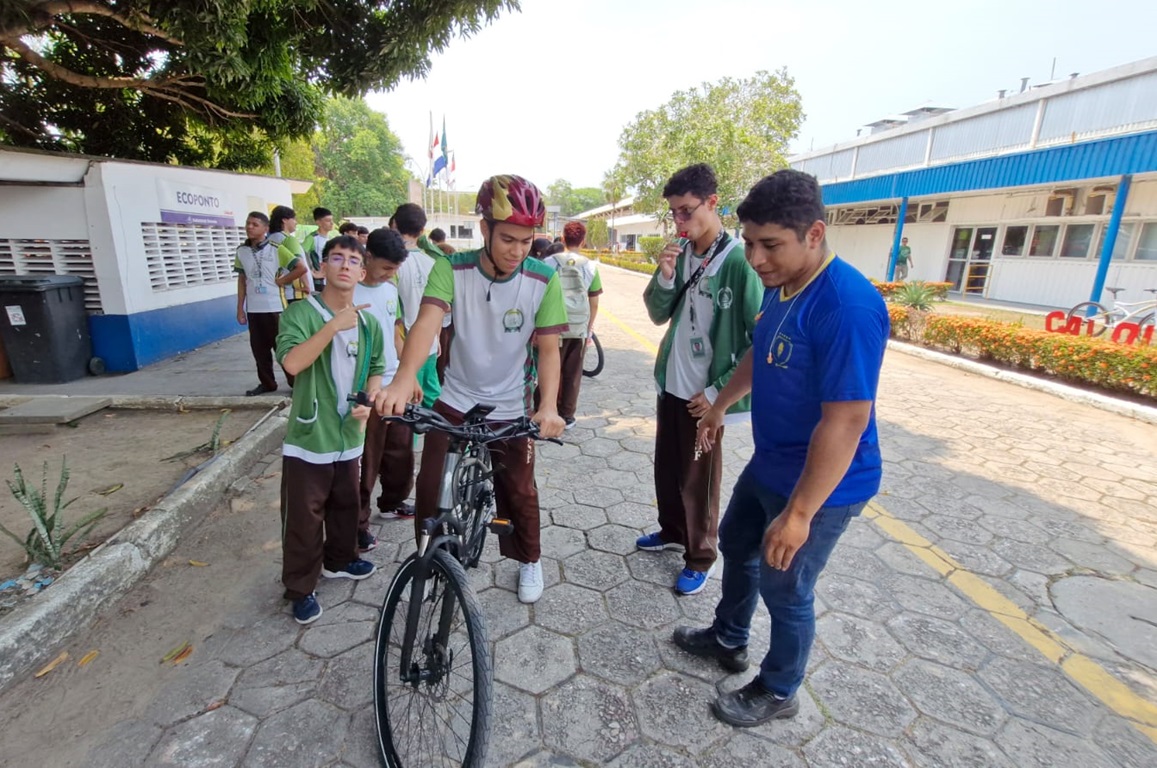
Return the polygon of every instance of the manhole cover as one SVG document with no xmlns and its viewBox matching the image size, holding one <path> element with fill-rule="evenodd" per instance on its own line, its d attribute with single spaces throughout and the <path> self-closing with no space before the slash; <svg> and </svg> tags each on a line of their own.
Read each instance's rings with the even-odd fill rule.
<svg viewBox="0 0 1157 768">
<path fill-rule="evenodd" d="M 1054 603 L 1061 614 L 1080 629 L 1095 632 L 1107 639 L 1119 653 L 1136 662 L 1157 669 L 1157 590 L 1140 584 L 1124 581 L 1115 581 L 1089 576 L 1075 576 L 1060 580 L 1052 585 L 1050 590 Z"/>
</svg>

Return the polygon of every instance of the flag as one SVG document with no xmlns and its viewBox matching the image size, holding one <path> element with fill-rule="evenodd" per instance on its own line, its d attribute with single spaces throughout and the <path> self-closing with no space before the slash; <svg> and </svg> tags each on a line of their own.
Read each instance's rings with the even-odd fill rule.
<svg viewBox="0 0 1157 768">
<path fill-rule="evenodd" d="M 441 151 L 444 161 L 444 166 L 448 159 L 448 147 L 446 135 L 445 116 L 443 119 L 443 123 L 441 139 Z"/>
<path fill-rule="evenodd" d="M 434 162 L 432 174 L 432 178 L 436 179 L 441 172 L 446 169 L 447 165 L 445 155 L 436 158 Z"/>
<path fill-rule="evenodd" d="M 428 149 L 428 157 L 432 162 L 434 148 L 438 145 L 438 141 L 433 129 L 432 110 L 429 114 L 429 126 Z"/>
</svg>

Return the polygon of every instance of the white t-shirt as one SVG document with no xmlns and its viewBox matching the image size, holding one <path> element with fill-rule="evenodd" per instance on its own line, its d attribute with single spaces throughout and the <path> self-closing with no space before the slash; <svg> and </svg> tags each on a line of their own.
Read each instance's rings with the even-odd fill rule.
<svg viewBox="0 0 1157 768">
<path fill-rule="evenodd" d="M 409 249 L 407 258 L 398 269 L 396 277 L 403 314 L 403 322 L 408 333 L 418 318 L 422 297 L 435 262 L 433 258 L 419 249 Z M 435 338 L 430 351 L 431 356 L 437 354 L 439 350 L 438 338 Z M 443 328 L 449 321 L 443 320 Z"/>
<path fill-rule="evenodd" d="M 291 260 L 285 257 L 289 253 L 271 241 L 266 241 L 256 248 L 244 243 L 237 248 L 233 270 L 244 273 L 246 280 L 246 291 L 245 308 L 248 313 L 280 313 L 285 305 L 281 287 L 275 283 L 279 270 L 287 267 Z"/>
<path fill-rule="evenodd" d="M 665 391 L 685 401 L 704 391 L 709 383 L 708 378 L 713 352 L 710 333 L 714 310 L 714 299 L 708 290 L 707 269 L 696 283 L 686 291 L 678 309 L 679 313 L 667 366 Z M 689 244 L 682 256 L 685 260 L 683 274 L 687 280 L 703 265 L 704 258 L 693 254 L 693 247 Z"/>
<path fill-rule="evenodd" d="M 525 415 L 530 408 L 534 382 L 532 373 L 531 342 L 532 333 L 557 334 L 567 328 L 567 317 L 558 279 L 553 270 L 541 262 L 528 258 L 517 272 L 503 280 L 492 280 L 481 271 L 478 250 L 453 254 L 435 265 L 424 300 L 444 309 L 452 307 L 456 318 L 454 343 L 451 348 L 440 400 L 463 413 L 478 404 L 493 405 L 492 419 L 514 419 Z"/>
<path fill-rule="evenodd" d="M 383 359 L 385 363 L 385 371 L 382 376 L 382 386 L 391 382 L 398 368 L 399 360 L 394 342 L 395 336 L 395 324 L 399 317 L 399 307 L 398 290 L 392 283 L 386 282 L 376 286 L 357 285 L 354 290 L 353 299 L 355 305 L 370 304 L 369 312 L 377 318 L 383 329 Z"/>
</svg>

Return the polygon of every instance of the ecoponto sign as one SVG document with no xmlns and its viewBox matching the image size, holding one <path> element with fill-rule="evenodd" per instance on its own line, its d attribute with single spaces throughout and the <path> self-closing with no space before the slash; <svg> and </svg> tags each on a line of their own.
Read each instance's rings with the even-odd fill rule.
<svg viewBox="0 0 1157 768">
<path fill-rule="evenodd" d="M 236 226 L 234 211 L 225 193 L 221 190 L 164 179 L 156 179 L 161 221 L 168 223 L 209 225 L 229 227 Z"/>
</svg>

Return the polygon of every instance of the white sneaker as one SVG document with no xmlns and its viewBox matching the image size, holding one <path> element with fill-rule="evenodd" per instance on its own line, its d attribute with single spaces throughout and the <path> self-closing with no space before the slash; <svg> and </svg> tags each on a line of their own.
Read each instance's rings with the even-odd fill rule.
<svg viewBox="0 0 1157 768">
<path fill-rule="evenodd" d="M 533 603 L 540 599 L 543 592 L 543 579 L 541 562 L 537 561 L 533 563 L 521 563 L 519 567 L 519 576 L 518 599 L 523 603 Z"/>
</svg>

